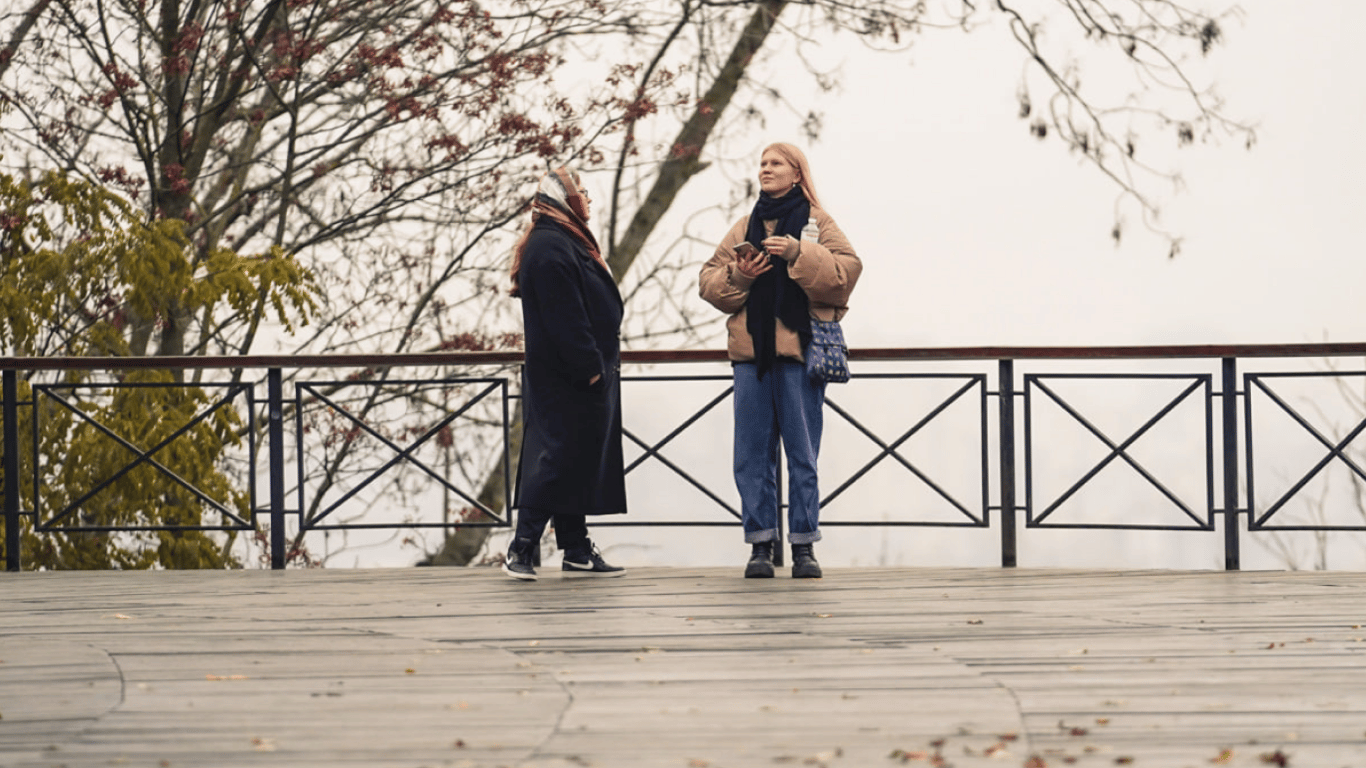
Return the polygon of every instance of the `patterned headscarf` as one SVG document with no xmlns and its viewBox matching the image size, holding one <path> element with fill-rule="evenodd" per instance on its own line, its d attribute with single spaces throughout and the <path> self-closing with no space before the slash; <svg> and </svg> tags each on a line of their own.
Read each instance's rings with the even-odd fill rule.
<svg viewBox="0 0 1366 768">
<path fill-rule="evenodd" d="M 536 197 L 533 201 L 531 222 L 515 246 L 510 272 L 512 297 L 520 297 L 520 289 L 518 276 L 524 252 L 531 233 L 542 217 L 548 218 L 563 227 L 569 235 L 583 244 L 594 261 L 610 274 L 610 270 L 602 257 L 598 243 L 587 226 L 588 204 L 581 193 L 576 172 L 562 166 L 548 173 L 541 180 Z"/>
</svg>

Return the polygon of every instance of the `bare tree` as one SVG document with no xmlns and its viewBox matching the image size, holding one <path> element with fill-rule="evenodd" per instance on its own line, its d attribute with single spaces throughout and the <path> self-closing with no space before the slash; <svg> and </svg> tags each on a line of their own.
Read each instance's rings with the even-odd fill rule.
<svg viewBox="0 0 1366 768">
<path fill-rule="evenodd" d="M 610 177 L 603 238 L 609 262 L 631 301 L 634 338 L 696 344 L 696 323 L 672 300 L 695 273 L 690 234 L 657 231 L 685 187 L 704 167 L 749 162 L 748 130 L 774 109 L 799 114 L 812 141 L 819 136 L 819 111 L 794 107 L 784 83 L 757 82 L 748 75 L 778 40 L 792 45 L 800 73 L 810 45 L 847 38 L 898 56 L 925 33 L 969 31 L 997 19 L 1009 25 L 1023 62 L 1018 112 L 1033 136 L 1062 142 L 1116 184 L 1118 198 L 1135 202 L 1153 228 L 1162 191 L 1177 175 L 1159 162 L 1162 135 L 1184 145 L 1234 134 L 1251 142 L 1251 130 L 1226 118 L 1198 65 L 1223 38 L 1226 15 L 1196 12 L 1177 0 L 956 0 L 932 5 L 916 0 L 679 0 L 665 5 L 620 0 L 454 3 L 432 0 L 283 2 L 279 0 L 165 0 L 140 5 L 117 0 L 35 0 L 0 15 L 0 94 L 12 107 L 0 145 L 4 164 L 24 174 L 55 166 L 102 182 L 139 202 L 149 218 L 183 219 L 199 271 L 223 248 L 295 260 L 306 269 L 318 303 L 304 332 L 285 338 L 269 320 L 265 295 L 253 305 L 196 314 L 174 300 L 148 317 L 119 306 L 131 354 L 246 353 L 268 343 L 299 351 L 398 351 L 515 347 L 516 319 L 502 294 L 507 249 L 533 183 L 548 163 L 572 161 Z M 466 528 L 450 539 L 438 562 L 467 562 L 483 545 L 487 530 Z M 363 451 L 338 451 L 308 481 L 331 488 Z M 1121 68 L 1131 73 L 1126 84 L 1083 84 L 1083 73 Z M 377 389 L 353 396 L 356 413 L 377 413 L 385 399 Z M 501 475 L 476 479 L 489 508 L 499 509 Z M 831 89 L 831 74 L 807 67 L 812 84 Z M 464 463 L 475 478 L 493 459 Z M 722 205 L 749 198 L 742 184 Z M 1125 223 L 1118 207 L 1112 233 L 1120 238 Z"/>
</svg>

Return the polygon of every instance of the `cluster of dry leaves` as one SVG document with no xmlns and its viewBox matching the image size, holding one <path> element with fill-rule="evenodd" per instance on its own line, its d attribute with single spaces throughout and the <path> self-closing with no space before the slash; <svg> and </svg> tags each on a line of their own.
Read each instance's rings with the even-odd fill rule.
<svg viewBox="0 0 1366 768">
<path fill-rule="evenodd" d="M 931 768 L 952 768 L 952 764 L 944 757 L 943 750 L 947 740 L 942 738 L 929 742 L 929 750 L 911 750 L 895 749 L 887 757 L 904 764 L 923 761 Z M 965 752 L 991 757 L 1008 757 L 1007 745 L 1018 740 L 1018 734 L 1008 733 L 997 737 L 998 741 L 979 753 L 965 747 Z M 1274 751 L 1260 753 L 1259 758 L 1262 763 L 1283 768 L 1290 766 L 1290 757 L 1279 748 Z M 1023 768 L 1049 768 L 1049 762 L 1044 755 L 1032 754 L 1022 764 Z M 1235 750 L 1225 748 L 1208 762 L 1218 765 L 1231 763 Z M 1069 725 L 1059 720 L 1059 728 L 1071 736 L 1085 736 L 1090 732 L 1087 728 Z M 1127 766 L 1135 763 L 1133 756 L 1118 756 L 1113 759 L 1116 765 Z M 1077 757 L 1069 755 L 1060 755 L 1057 760 L 1062 764 L 1072 764 L 1078 761 Z M 1097 725 L 1109 724 L 1109 718 L 1096 718 Z M 1089 746 L 1086 751 L 1095 751 Z"/>
</svg>

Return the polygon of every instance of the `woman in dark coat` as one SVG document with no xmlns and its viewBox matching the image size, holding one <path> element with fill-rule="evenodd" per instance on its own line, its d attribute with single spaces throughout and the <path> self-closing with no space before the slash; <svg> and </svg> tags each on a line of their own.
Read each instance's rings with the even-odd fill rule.
<svg viewBox="0 0 1366 768">
<path fill-rule="evenodd" d="M 591 202 L 576 173 L 562 167 L 544 176 L 533 204 L 532 221 L 514 251 L 511 294 L 522 300 L 525 346 L 523 394 L 524 437 L 514 506 L 518 508 L 517 528 L 502 570 L 520 581 L 537 579 L 533 565 L 546 524 L 553 520 L 557 546 L 564 552 L 562 570 L 566 575 L 618 576 L 626 571 L 605 562 L 587 534 L 586 516 L 626 513 L 620 398 L 620 362 L 619 333 L 624 305 L 614 280 L 587 225 Z"/>
</svg>

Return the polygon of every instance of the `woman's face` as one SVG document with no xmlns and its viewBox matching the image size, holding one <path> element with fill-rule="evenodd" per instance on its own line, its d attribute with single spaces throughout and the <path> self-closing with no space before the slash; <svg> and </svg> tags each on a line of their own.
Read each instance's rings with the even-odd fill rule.
<svg viewBox="0 0 1366 768">
<path fill-rule="evenodd" d="M 761 189 L 772 197 L 781 197 L 791 190 L 793 186 L 800 181 L 800 172 L 776 151 L 770 149 L 763 154 L 761 158 L 759 178 Z"/>
<path fill-rule="evenodd" d="M 588 221 L 591 216 L 591 199 L 587 190 L 582 184 L 581 180 L 577 176 L 573 176 L 573 180 L 577 188 L 578 193 L 583 202 L 584 211 L 583 220 Z"/>
</svg>

